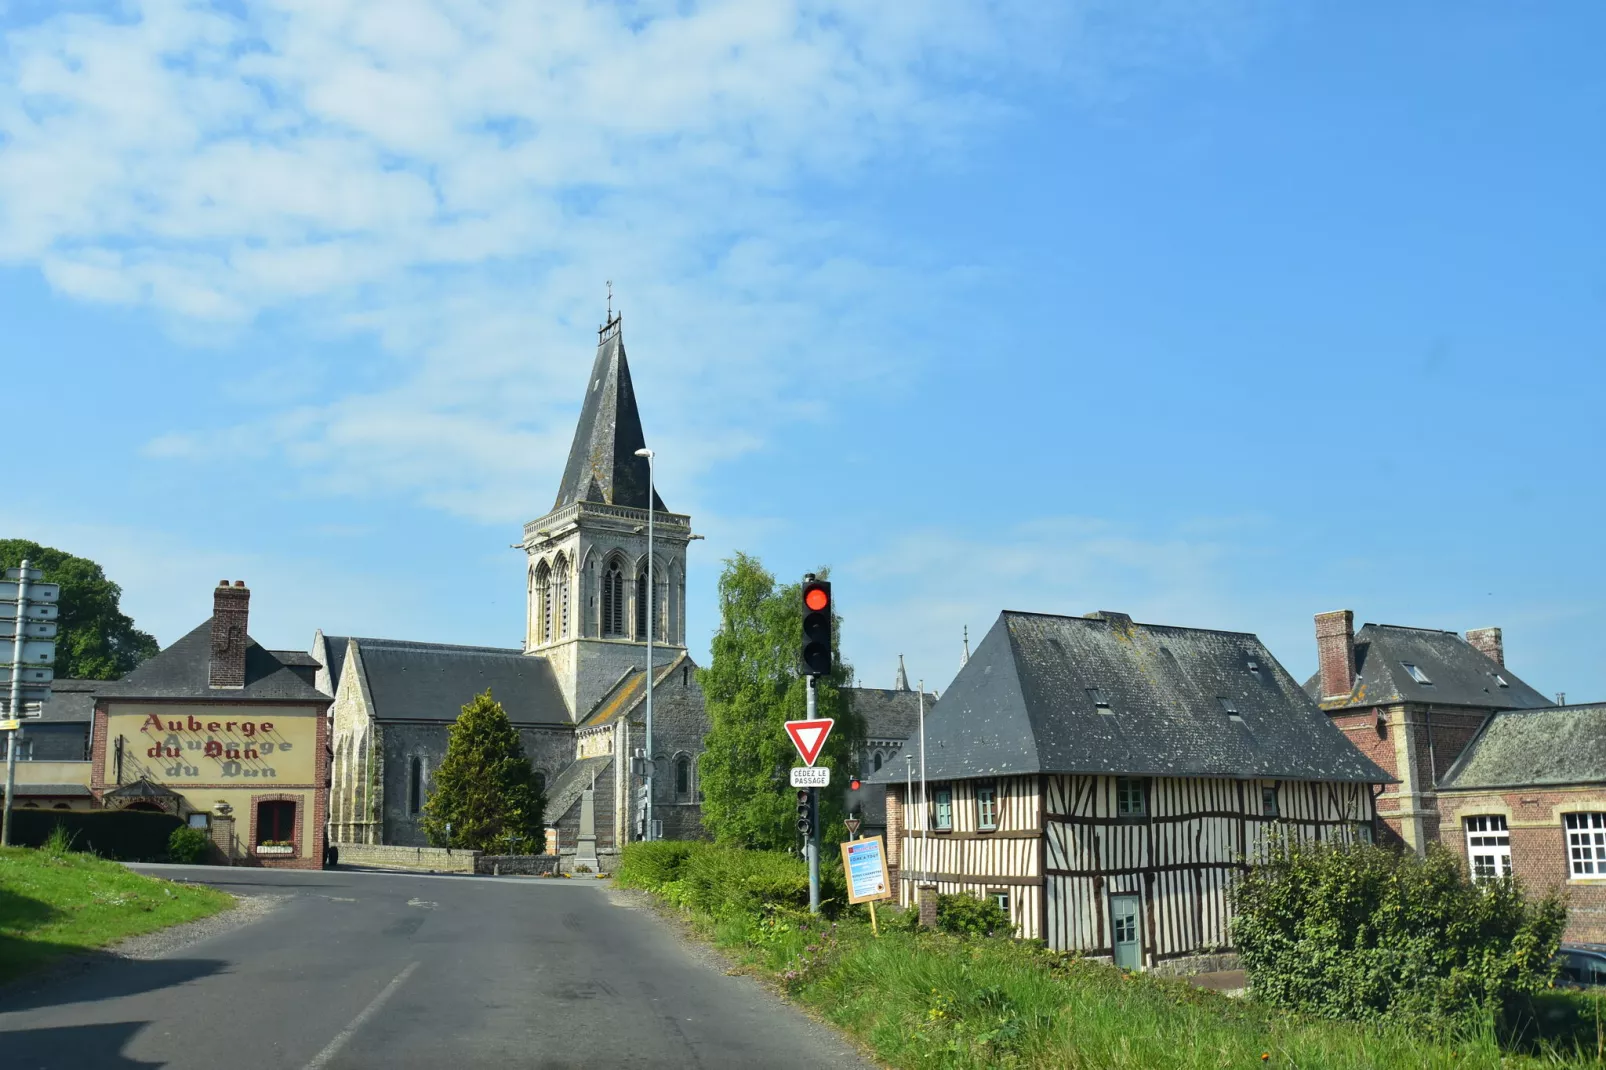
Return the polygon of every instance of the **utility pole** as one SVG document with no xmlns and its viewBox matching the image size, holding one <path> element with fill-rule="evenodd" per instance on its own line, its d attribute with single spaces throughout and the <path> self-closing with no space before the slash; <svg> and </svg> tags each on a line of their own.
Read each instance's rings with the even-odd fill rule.
<svg viewBox="0 0 1606 1070">
<path fill-rule="evenodd" d="M 15 787 L 15 769 L 24 702 L 34 700 L 42 703 L 50 699 L 49 684 L 53 677 L 57 605 L 60 585 L 35 582 L 42 579 L 42 573 L 30 567 L 29 561 L 23 560 L 19 568 L 6 570 L 4 580 L 0 582 L 0 637 L 9 633 L 13 641 L 10 659 L 6 716 L 3 726 L 7 736 L 5 789 L 0 826 L 0 845 L 9 846 Z"/>
</svg>

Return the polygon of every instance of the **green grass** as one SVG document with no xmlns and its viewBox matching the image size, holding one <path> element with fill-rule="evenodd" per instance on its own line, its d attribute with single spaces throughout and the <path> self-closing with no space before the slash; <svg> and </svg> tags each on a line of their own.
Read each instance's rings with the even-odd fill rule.
<svg viewBox="0 0 1606 1070">
<path fill-rule="evenodd" d="M 205 917 L 233 906 L 232 896 L 209 888 L 174 883 L 137 874 L 118 864 L 90 856 L 48 848 L 0 848 L 0 982 L 12 979 L 62 955 L 101 948 L 122 939 Z"/>
<path fill-rule="evenodd" d="M 1219 995 L 1179 981 L 1133 974 L 1011 941 L 885 931 L 878 940 L 856 916 L 832 922 L 774 911 L 766 917 L 693 915 L 703 933 L 759 973 L 779 982 L 792 998 L 865 1042 L 887 1064 L 894 1067 L 987 1068 L 1193 1068 L 1267 1066 L 1335 1070 L 1431 1070 L 1598 1066 L 1592 1021 L 1585 1036 L 1581 1023 L 1593 1014 L 1589 997 L 1554 992 L 1551 1013 L 1572 1015 L 1581 1029 L 1541 1041 L 1529 1034 L 1521 1048 L 1498 1043 L 1492 1028 L 1477 1036 L 1438 1038 L 1409 1030 L 1314 1019 Z"/>
</svg>

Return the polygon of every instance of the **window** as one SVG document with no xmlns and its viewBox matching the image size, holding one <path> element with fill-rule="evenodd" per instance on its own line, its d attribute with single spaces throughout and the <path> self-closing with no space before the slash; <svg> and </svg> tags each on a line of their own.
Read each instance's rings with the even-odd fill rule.
<svg viewBox="0 0 1606 1070">
<path fill-rule="evenodd" d="M 11 743 L 17 761 L 27 761 L 32 760 L 33 744 L 33 739 L 17 739 L 13 736 Z M 0 755 L 4 755 L 5 751 L 4 747 L 0 747 Z"/>
<path fill-rule="evenodd" d="M 410 760 L 408 799 L 409 813 L 418 814 L 421 810 L 423 803 L 423 765 L 421 757 L 415 756 Z"/>
<path fill-rule="evenodd" d="M 1001 889 L 992 889 L 988 891 L 988 898 L 1004 912 L 1008 913 L 1010 909 L 1010 894 L 1007 890 Z"/>
<path fill-rule="evenodd" d="M 539 770 L 532 771 L 532 782 L 537 793 L 544 796 L 546 791 L 547 779 L 547 774 Z"/>
<path fill-rule="evenodd" d="M 690 794 L 691 786 L 691 763 L 688 756 L 682 755 L 676 759 L 674 772 L 675 780 L 675 790 L 677 795 L 686 796 Z"/>
<path fill-rule="evenodd" d="M 549 642 L 553 638 L 552 627 L 552 610 L 550 574 L 547 564 L 543 562 L 538 566 L 534 579 L 534 595 L 533 602 L 538 614 L 535 641 L 539 643 Z"/>
<path fill-rule="evenodd" d="M 1569 813 L 1564 816 L 1571 875 L 1575 877 L 1606 876 L 1606 813 Z"/>
<path fill-rule="evenodd" d="M 873 771 L 879 771 L 882 767 L 884 759 L 882 753 L 878 751 L 873 754 Z"/>
<path fill-rule="evenodd" d="M 604 574 L 602 588 L 602 630 L 605 638 L 623 638 L 625 634 L 625 602 L 624 577 L 617 561 L 610 563 Z"/>
<path fill-rule="evenodd" d="M 1241 716 L 1232 699 L 1228 697 L 1218 696 L 1218 702 L 1226 713 L 1232 718 L 1241 720 Z"/>
<path fill-rule="evenodd" d="M 1264 816 L 1275 817 L 1280 815 L 1278 796 L 1278 790 L 1276 785 L 1262 785 L 1261 792 L 1262 812 Z"/>
<path fill-rule="evenodd" d="M 1121 777 L 1116 779 L 1116 793 L 1117 815 L 1121 817 L 1142 817 L 1146 815 L 1145 785 L 1142 779 Z"/>
<path fill-rule="evenodd" d="M 1418 666 L 1412 663 L 1401 662 L 1402 665 L 1416 683 L 1426 686 L 1432 686 L 1432 680 Z"/>
<path fill-rule="evenodd" d="M 1100 688 L 1094 687 L 1089 687 L 1086 691 L 1095 708 L 1098 712 L 1108 714 L 1112 712 L 1109 703 L 1104 697 Z"/>
<path fill-rule="evenodd" d="M 1468 816 L 1465 821 L 1469 862 L 1473 878 L 1478 881 L 1510 876 L 1512 872 L 1509 832 L 1505 815 Z"/>
<path fill-rule="evenodd" d="M 1500 688 L 1509 688 L 1509 682 L 1498 672 L 1491 673 Z"/>
<path fill-rule="evenodd" d="M 1255 660 L 1251 659 L 1247 661 L 1247 667 L 1250 672 L 1258 674 L 1260 671 L 1260 665 Z"/>
<path fill-rule="evenodd" d="M 643 641 L 647 638 L 648 617 L 650 612 L 647 579 L 645 571 L 637 576 L 636 591 L 636 639 Z"/>
<path fill-rule="evenodd" d="M 256 846 L 276 845 L 285 846 L 293 844 L 295 832 L 296 802 L 283 800 L 270 800 L 257 803 Z"/>
<path fill-rule="evenodd" d="M 552 579 L 557 588 L 557 635 L 563 637 L 570 636 L 570 593 L 572 588 L 571 571 L 566 560 L 560 556 L 558 567 Z"/>
<path fill-rule="evenodd" d="M 998 826 L 998 802 L 996 784 L 981 784 L 976 787 L 977 811 L 977 828 L 984 830 L 995 830 Z"/>
<path fill-rule="evenodd" d="M 933 811 L 933 828 L 937 830 L 952 830 L 953 824 L 952 789 L 947 787 L 934 788 L 932 801 Z"/>
</svg>

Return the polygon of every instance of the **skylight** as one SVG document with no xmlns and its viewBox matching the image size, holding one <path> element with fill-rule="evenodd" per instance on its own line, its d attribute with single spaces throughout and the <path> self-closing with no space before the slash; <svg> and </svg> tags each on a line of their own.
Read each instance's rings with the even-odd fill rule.
<svg viewBox="0 0 1606 1070">
<path fill-rule="evenodd" d="M 1225 712 L 1232 718 L 1240 718 L 1241 716 L 1234 703 L 1229 697 L 1218 696 L 1218 701 Z"/>
<path fill-rule="evenodd" d="M 1499 672 L 1491 673 L 1500 688 L 1507 688 L 1510 686 L 1508 682 Z"/>
<path fill-rule="evenodd" d="M 1086 691 L 1098 712 L 1108 714 L 1112 712 L 1109 703 L 1102 694 L 1101 689 L 1096 687 L 1088 687 Z"/>
<path fill-rule="evenodd" d="M 1260 666 L 1258 662 L 1250 658 L 1247 662 L 1247 667 L 1250 672 L 1259 674 L 1260 670 Z"/>
<path fill-rule="evenodd" d="M 1418 666 L 1412 663 L 1401 662 L 1402 666 L 1417 683 L 1427 686 L 1432 686 L 1432 681 Z"/>
</svg>

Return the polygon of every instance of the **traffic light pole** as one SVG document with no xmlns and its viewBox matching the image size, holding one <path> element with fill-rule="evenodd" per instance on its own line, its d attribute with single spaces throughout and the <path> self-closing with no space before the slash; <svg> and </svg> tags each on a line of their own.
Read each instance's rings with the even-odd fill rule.
<svg viewBox="0 0 1606 1070">
<path fill-rule="evenodd" d="M 809 788 L 811 820 L 809 836 L 805 848 L 809 885 L 809 909 L 812 914 L 820 914 L 820 857 L 821 849 L 818 788 Z M 807 719 L 814 720 L 817 716 L 817 705 L 816 676 L 808 675 L 807 680 L 806 701 Z"/>
</svg>

